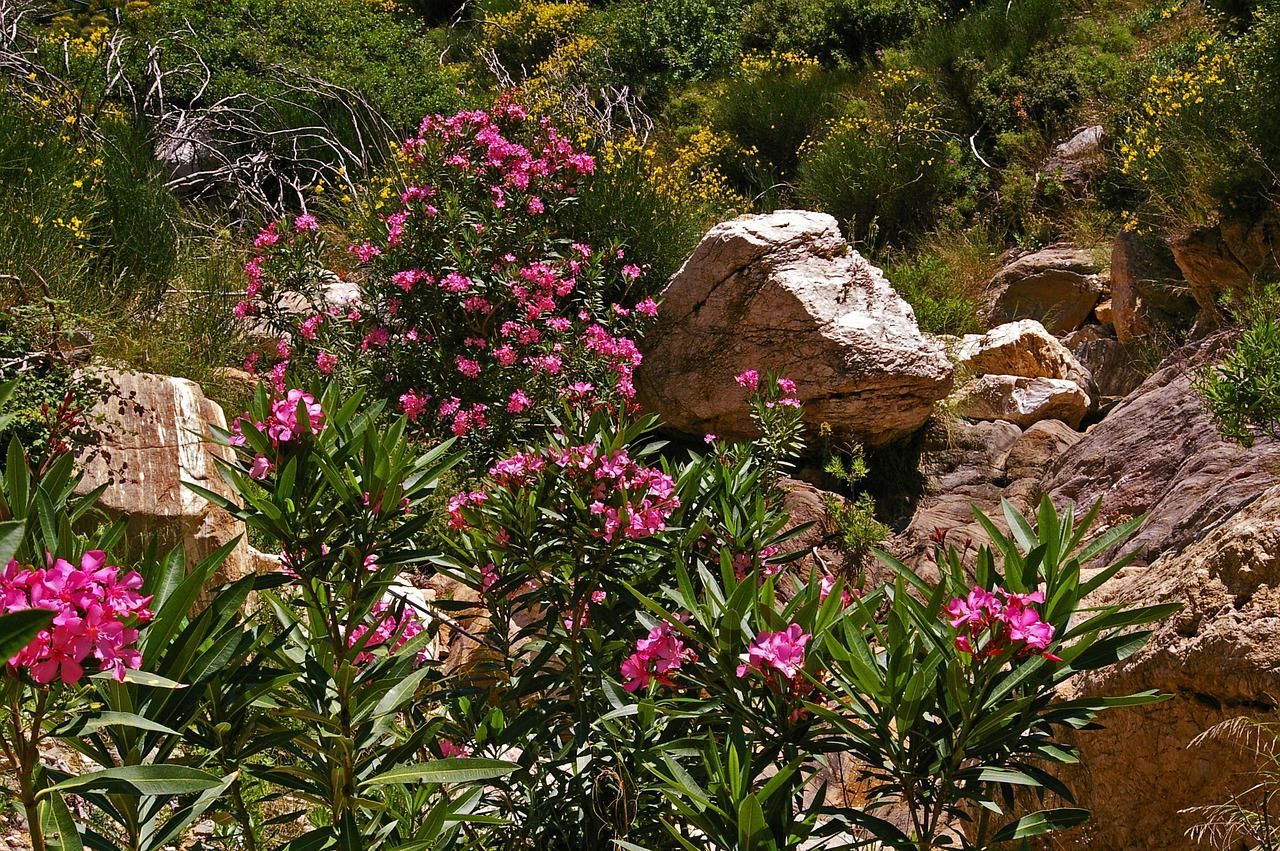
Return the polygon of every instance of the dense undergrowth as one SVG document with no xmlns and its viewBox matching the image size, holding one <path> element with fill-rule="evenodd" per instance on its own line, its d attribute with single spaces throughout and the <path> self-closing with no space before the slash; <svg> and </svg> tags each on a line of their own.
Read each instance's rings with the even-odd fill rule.
<svg viewBox="0 0 1280 851">
<path fill-rule="evenodd" d="M 928 331 L 955 333 L 977 330 L 984 286 L 1003 251 L 1068 240 L 1087 248 L 1109 245 L 1120 226 L 1165 233 L 1275 204 L 1277 13 L 1272 3 L 1214 4 L 1028 0 L 1010 5 L 836 0 L 662 0 L 656 3 L 543 2 L 420 9 L 406 2 L 239 0 L 233 5 L 162 1 L 17 5 L 12 30 L 25 51 L 3 96 L 4 298 L 11 305 L 46 304 L 98 338 L 100 354 L 147 369 L 179 372 L 210 383 L 221 398 L 234 391 L 217 370 L 246 353 L 230 312 L 243 223 L 306 207 L 336 211 L 328 220 L 343 233 L 356 230 L 371 206 L 361 174 L 387 167 L 390 143 L 408 135 L 422 115 L 489 103 L 501 94 L 554 121 L 602 165 L 565 213 L 566 231 L 594 245 L 620 244 L 658 282 L 671 273 L 710 223 L 736 212 L 800 205 L 832 212 L 858 247 L 888 269 Z M 206 120 L 182 140 L 265 147 L 268 161 L 248 169 L 238 147 L 234 164 L 197 187 L 174 176 L 188 166 L 154 160 L 165 123 L 157 103 Z M 1107 165 L 1082 184 L 1065 185 L 1042 167 L 1053 145 L 1095 122 L 1106 128 Z M 119 318 L 155 332 L 114 334 Z M 244 197 L 244 182 L 280 189 Z"/>
</svg>

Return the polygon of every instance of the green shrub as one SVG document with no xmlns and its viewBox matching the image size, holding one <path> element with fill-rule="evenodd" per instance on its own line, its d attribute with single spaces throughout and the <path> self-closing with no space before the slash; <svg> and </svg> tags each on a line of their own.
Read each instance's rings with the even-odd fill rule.
<svg viewBox="0 0 1280 851">
<path fill-rule="evenodd" d="M 1245 312 L 1245 329 L 1223 361 L 1200 371 L 1197 377 L 1197 386 L 1207 403 L 1220 432 L 1226 437 L 1249 446 L 1259 434 L 1280 438 L 1280 312 L 1275 307 L 1280 295 L 1280 286 L 1272 285 Z"/>
<path fill-rule="evenodd" d="M 1032 110 L 1040 111 L 1040 105 L 1026 103 L 1024 75 L 1034 62 L 1042 62 L 1047 44 L 1067 31 L 1067 7 L 1064 0 L 1024 0 L 1006 5 L 994 3 L 974 7 L 948 26 L 929 27 L 908 45 L 913 63 L 936 81 L 949 103 L 956 109 L 970 133 L 982 126 L 993 132 L 1009 128 L 1011 119 L 1025 120 L 1032 117 Z M 1059 74 L 1059 79 L 1043 81 L 1043 92 L 1060 99 L 1073 97 L 1070 92 L 1055 93 L 1054 86 L 1062 84 L 1061 74 L 1071 71 L 1050 66 L 1041 73 Z"/>
<path fill-rule="evenodd" d="M 987 228 L 975 227 L 960 231 L 942 231 L 925 237 L 915 249 L 893 255 L 885 265 L 885 272 L 895 289 L 914 309 L 920 328 L 931 333 L 960 335 L 982 331 L 978 315 L 984 289 L 999 266 L 998 258 L 1001 248 Z"/>
<path fill-rule="evenodd" d="M 156 174 L 139 131 L 109 119 L 99 127 L 105 138 L 99 141 L 64 122 L 56 122 L 35 106 L 23 106 L 15 97 L 0 96 L 0 276 L 0 289 L 6 293 L 6 300 L 30 303 L 46 296 L 71 301 L 77 309 L 128 310 L 158 305 L 178 253 L 178 203 Z"/>
<path fill-rule="evenodd" d="M 623 80 L 641 91 L 661 95 L 677 84 L 706 79 L 716 71 L 729 67 L 740 55 L 741 0 L 625 0 L 611 8 L 612 40 L 609 46 L 611 63 Z"/>
<path fill-rule="evenodd" d="M 743 19 L 743 41 L 746 48 L 767 51 L 792 52 L 815 57 L 826 63 L 857 64 L 879 49 L 896 44 L 941 18 L 940 4 L 926 0 L 753 0 Z"/>
<path fill-rule="evenodd" d="M 875 500 L 869 493 L 862 492 L 845 499 L 829 493 L 823 495 L 823 505 L 836 530 L 838 547 L 859 566 L 891 535 L 889 528 L 877 520 Z M 859 446 L 847 455 L 847 459 L 838 454 L 832 454 L 824 467 L 824 472 L 838 481 L 852 493 L 869 474 L 869 469 Z"/>
<path fill-rule="evenodd" d="M 649 271 L 644 280 L 654 293 L 680 267 L 713 224 L 741 213 L 747 202 L 730 190 L 724 176 L 701 157 L 690 155 L 669 163 L 655 144 L 630 137 L 600 145 L 597 172 L 582 185 L 577 203 L 564 211 L 565 230 L 597 244 L 620 244 Z"/>
<path fill-rule="evenodd" d="M 1176 40 L 1156 51 L 1135 72 L 1136 83 L 1121 125 L 1117 162 L 1111 173 L 1110 202 L 1131 215 L 1130 224 L 1167 230 L 1213 222 L 1226 210 L 1242 215 L 1255 215 L 1280 203 L 1276 166 L 1280 161 L 1280 114 L 1274 107 L 1280 94 L 1280 4 L 1272 0 L 1256 7 L 1253 26 L 1243 33 L 1216 31 L 1209 22 L 1195 22 Z"/>
<path fill-rule="evenodd" d="M 831 213 L 844 224 L 851 239 L 873 246 L 905 244 L 927 224 L 936 222 L 938 210 L 964 193 L 968 180 L 961 164 L 962 152 L 958 142 L 947 133 L 939 106 L 927 90 L 917 90 L 918 75 L 910 71 L 884 70 L 872 77 L 879 86 L 879 98 L 854 102 L 849 113 L 812 137 L 802 148 L 797 175 L 797 191 L 801 199 Z"/>
<path fill-rule="evenodd" d="M 734 183 L 753 195 L 779 182 L 788 181 L 793 177 L 802 144 L 838 112 L 840 92 L 849 86 L 851 76 L 845 72 L 825 70 L 813 59 L 804 55 L 748 55 L 727 79 L 716 86 L 709 123 L 733 139 L 739 153 L 739 160 L 729 174 Z"/>
</svg>

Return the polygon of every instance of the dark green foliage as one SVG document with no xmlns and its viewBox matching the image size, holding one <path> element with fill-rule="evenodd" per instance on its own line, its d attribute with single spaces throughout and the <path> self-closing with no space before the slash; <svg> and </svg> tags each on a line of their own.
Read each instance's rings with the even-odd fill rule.
<svg viewBox="0 0 1280 851">
<path fill-rule="evenodd" d="M 1245 327 L 1237 342 L 1221 362 L 1202 370 L 1197 377 L 1197 386 L 1204 397 L 1221 433 L 1230 439 L 1250 446 L 1259 434 L 1280 438 L 1280 313 L 1274 308 L 1280 295 L 1280 287 L 1272 286 L 1245 311 Z"/>
<path fill-rule="evenodd" d="M 978 303 L 966 290 L 962 283 L 956 280 L 955 271 L 939 256 L 927 253 L 908 262 L 887 267 L 886 271 L 894 285 L 895 290 L 912 306 L 921 329 L 934 334 L 962 335 L 979 331 Z"/>
<path fill-rule="evenodd" d="M 879 49 L 897 44 L 926 26 L 939 21 L 943 15 L 938 4 L 929 0 L 752 0 L 743 21 L 743 43 L 748 49 L 802 53 L 829 63 L 859 64 Z"/>
<path fill-rule="evenodd" d="M 610 56 L 613 66 L 623 81 L 633 84 L 641 90 L 661 95 L 677 84 L 705 79 L 714 72 L 727 67 L 736 60 L 740 52 L 741 0 L 625 0 L 610 10 L 614 33 Z"/>
<path fill-rule="evenodd" d="M 101 143 L 81 134 L 74 126 L 56 122 L 7 95 L 0 97 L 0 276 L 0 290 L 28 303 L 48 294 L 82 303 L 114 304 L 118 310 L 157 305 L 178 255 L 178 202 L 164 187 L 149 156 L 143 132 L 110 119 L 99 127 L 105 137 Z"/>
<path fill-rule="evenodd" d="M 1107 20 L 1072 20 L 1070 4 L 1062 0 L 1019 0 L 1010 4 L 994 3 L 975 6 L 950 25 L 930 28 L 911 43 L 910 52 L 915 63 L 935 78 L 956 112 L 965 135 L 980 131 L 986 139 L 1011 129 L 1034 128 L 1050 139 L 1072 128 L 1072 114 L 1083 102 L 1107 90 L 1127 72 L 1122 57 L 1133 49 L 1132 36 L 1123 24 Z"/>
<path fill-rule="evenodd" d="M 92 402 L 96 384 L 90 377 L 76 373 L 71 362 L 60 352 L 59 343 L 70 348 L 76 340 L 51 332 L 47 315 L 38 309 L 0 312 L 0 381 L 13 381 L 13 392 L 5 407 L 5 416 L 0 427 L 0 445 L 6 445 L 15 437 L 37 458 L 43 459 L 49 455 L 51 443 L 73 436 L 82 418 L 70 412 L 84 412 Z M 59 424 L 59 414 L 73 416 L 64 429 Z"/>
<path fill-rule="evenodd" d="M 776 183 L 793 179 L 802 144 L 840 110 L 840 94 L 849 88 L 852 76 L 846 72 L 828 70 L 814 64 L 798 64 L 782 59 L 761 59 L 756 67 L 746 63 L 716 90 L 710 122 L 713 127 L 730 135 L 753 168 L 749 170 L 740 165 L 728 175 L 753 196 Z"/>
<path fill-rule="evenodd" d="M 935 219 L 938 209 L 963 191 L 963 178 L 959 163 L 962 153 L 957 143 L 938 131 L 901 126 L 893 132 L 878 132 L 861 125 L 843 126 L 804 150 L 798 169 L 797 188 L 800 198 L 836 216 L 851 239 L 874 246 L 904 244 Z"/>
<path fill-rule="evenodd" d="M 849 498 L 840 498 L 832 494 L 824 494 L 823 503 L 829 518 L 835 527 L 838 546 L 860 566 L 863 559 L 870 555 L 873 548 L 882 544 L 890 536 L 890 530 L 876 518 L 876 503 L 869 492 L 852 493 L 870 473 L 860 447 L 856 447 L 846 458 L 838 454 L 832 454 L 824 468 L 826 474 L 835 478 L 851 492 Z"/>
</svg>

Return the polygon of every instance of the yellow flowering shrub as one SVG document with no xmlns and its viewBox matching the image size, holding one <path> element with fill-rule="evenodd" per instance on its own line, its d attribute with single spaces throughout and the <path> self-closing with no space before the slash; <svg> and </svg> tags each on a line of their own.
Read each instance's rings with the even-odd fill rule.
<svg viewBox="0 0 1280 851">
<path fill-rule="evenodd" d="M 1218 207 L 1207 186 L 1197 184 L 1199 178 L 1218 169 L 1203 160 L 1225 150 L 1229 140 L 1213 119 L 1223 101 L 1233 99 L 1237 65 L 1229 44 L 1214 34 L 1198 36 L 1189 45 L 1189 56 L 1172 67 L 1156 67 L 1147 77 L 1118 144 L 1118 169 L 1143 200 L 1140 210 L 1125 212 L 1125 227 L 1138 231 L 1150 226 L 1165 226 L 1212 216 Z"/>
<path fill-rule="evenodd" d="M 486 14 L 482 24 L 482 45 L 495 53 L 513 73 L 522 67 L 529 69 L 548 58 L 557 47 L 576 33 L 579 24 L 591 9 L 587 4 L 578 0 L 568 0 L 564 2 L 538 2 L 524 3 L 509 12 Z"/>
<path fill-rule="evenodd" d="M 846 224 L 853 238 L 877 244 L 898 242 L 910 236 L 916 228 L 938 219 L 938 202 L 960 190 L 963 179 L 959 166 L 960 150 L 954 138 L 947 132 L 942 105 L 932 94 L 919 71 L 884 68 L 872 73 L 867 98 L 855 102 L 847 113 L 832 120 L 801 145 L 798 178 L 800 197 L 823 208 Z"/>
</svg>

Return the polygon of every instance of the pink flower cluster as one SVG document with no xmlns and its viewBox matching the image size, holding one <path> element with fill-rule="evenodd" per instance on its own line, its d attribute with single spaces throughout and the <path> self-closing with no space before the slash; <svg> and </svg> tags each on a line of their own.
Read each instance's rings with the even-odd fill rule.
<svg viewBox="0 0 1280 851">
<path fill-rule="evenodd" d="M 346 352 L 385 384 L 385 390 L 419 429 L 457 436 L 486 435 L 502 443 L 513 433 L 542 429 L 547 411 L 565 402 L 586 409 L 633 406 L 634 374 L 641 357 L 634 338 L 658 313 L 654 299 L 642 298 L 631 306 L 602 304 L 601 292 L 618 284 L 624 290 L 645 273 L 620 250 L 562 243 L 552 215 L 567 206 L 582 179 L 594 172 L 593 158 L 577 149 L 548 122 L 531 119 L 521 107 L 503 102 L 492 109 L 429 117 L 399 148 L 406 186 L 393 209 L 336 260 L 320 256 L 319 224 L 309 217 L 271 225 L 260 234 L 245 273 L 250 282 L 239 312 L 280 334 L 281 345 L 253 362 L 283 391 L 287 364 L 313 362 L 321 373 L 332 373 Z M 285 308 L 292 303 L 324 304 L 324 268 L 359 263 L 360 302 L 297 316 Z"/>
<path fill-rule="evenodd" d="M 391 604 L 385 601 L 378 601 L 371 611 L 370 617 L 374 622 L 372 633 L 366 640 L 365 636 L 370 633 L 370 627 L 362 624 L 353 629 L 348 638 L 348 648 L 353 646 L 365 639 L 363 647 L 354 660 L 357 665 L 365 665 L 374 658 L 371 652 L 374 648 L 386 645 L 395 635 L 395 643 L 388 649 L 393 653 L 414 637 L 423 632 L 425 628 L 417 613 L 406 607 L 399 617 L 394 614 Z M 425 650 L 419 652 L 417 659 L 419 665 L 426 660 L 427 654 Z"/>
<path fill-rule="evenodd" d="M 764 404 L 768 409 L 778 406 L 798 408 L 803 404 L 797 395 L 798 391 L 796 383 L 791 379 L 786 377 L 779 377 L 775 380 L 776 392 L 766 386 L 762 387 L 760 373 L 754 369 L 748 369 L 735 376 L 735 382 L 754 394 L 758 393 L 766 397 Z"/>
<path fill-rule="evenodd" d="M 299 421 L 298 414 L 300 408 L 305 411 L 307 428 L 313 435 L 325 429 L 324 413 L 322 407 L 311 394 L 297 389 L 290 389 L 280 397 L 271 401 L 267 420 L 253 422 L 254 427 L 265 434 L 276 448 L 290 444 L 306 432 Z M 261 455 L 256 455 L 250 464 L 249 475 L 256 480 L 265 479 L 275 467 L 273 460 Z M 243 432 L 243 422 L 252 421 L 246 414 L 236 419 L 232 426 L 231 445 L 242 448 L 248 444 Z"/>
<path fill-rule="evenodd" d="M 465 743 L 458 743 L 448 739 L 441 739 L 438 743 L 442 758 L 466 758 L 472 756 L 473 752 L 473 748 L 469 745 Z"/>
<path fill-rule="evenodd" d="M 1043 604 L 1044 596 L 1042 591 L 1025 594 L 1012 593 L 998 587 L 990 591 L 975 586 L 966 597 L 953 598 L 944 609 L 944 614 L 951 626 L 958 631 L 955 641 L 957 648 L 965 653 L 991 656 L 998 655 L 1011 646 L 1020 645 L 1019 655 L 1040 655 L 1059 662 L 1060 658 L 1048 651 L 1055 633 L 1054 627 L 1043 621 L 1031 604 Z"/>
<path fill-rule="evenodd" d="M 493 204 L 500 208 L 506 204 L 508 189 L 525 193 L 536 192 L 539 187 L 553 192 L 560 191 L 580 177 L 594 172 L 595 162 L 590 156 L 579 152 L 547 122 L 543 122 L 539 148 L 536 152 L 508 137 L 502 125 L 524 123 L 529 117 L 521 106 L 509 102 L 499 104 L 492 113 L 482 110 L 463 111 L 448 117 L 439 115 L 429 116 L 421 123 L 418 135 L 404 142 L 403 151 L 415 165 L 421 166 L 423 158 L 440 139 L 445 142 L 449 152 L 445 164 L 466 173 L 485 176 Z M 536 195 L 531 198 L 540 202 L 531 206 L 531 211 L 543 205 Z"/>
<path fill-rule="evenodd" d="M 751 669 L 769 676 L 770 670 L 779 672 L 786 680 L 795 680 L 804 664 L 805 648 L 811 636 L 803 631 L 800 625 L 793 623 L 785 630 L 776 632 L 760 632 L 749 646 L 744 662 L 737 667 L 737 677 L 745 677 Z"/>
<path fill-rule="evenodd" d="M 544 475 L 553 475 L 571 487 L 588 502 L 589 511 L 601 524 L 600 536 L 609 543 L 620 535 L 632 539 L 644 538 L 665 530 L 669 515 L 679 506 L 674 480 L 660 469 L 637 463 L 624 449 L 605 453 L 597 443 L 578 445 L 549 447 L 538 452 L 522 452 L 499 461 L 490 468 L 489 475 L 495 487 L 511 490 L 534 486 Z M 455 496 L 449 503 L 450 526 L 462 528 L 467 524 L 461 513 L 465 506 L 483 501 L 485 495 L 474 492 Z"/>
<path fill-rule="evenodd" d="M 664 621 L 651 629 L 647 637 L 638 641 L 635 652 L 621 664 L 621 674 L 624 679 L 623 689 L 632 693 L 647 688 L 653 680 L 668 687 L 676 685 L 671 677 L 685 664 L 696 660 L 696 655 L 674 632 L 670 624 Z"/>
<path fill-rule="evenodd" d="M 57 679 L 73 685 L 83 677 L 85 660 L 93 656 L 100 671 L 110 671 L 116 680 L 123 681 L 126 669 L 138 669 L 142 655 L 133 647 L 138 637 L 138 625 L 150 622 L 153 613 L 147 608 L 153 597 L 138 593 L 144 580 L 134 571 L 121 574 L 120 568 L 106 564 L 105 552 L 95 550 L 84 553 L 77 568 L 66 561 L 48 556 L 46 569 L 35 569 L 11 560 L 0 576 L 0 603 L 5 614 L 28 609 L 44 609 L 56 612 L 51 624 L 7 662 L 13 667 L 28 669 L 36 683 L 47 684 Z"/>
</svg>

